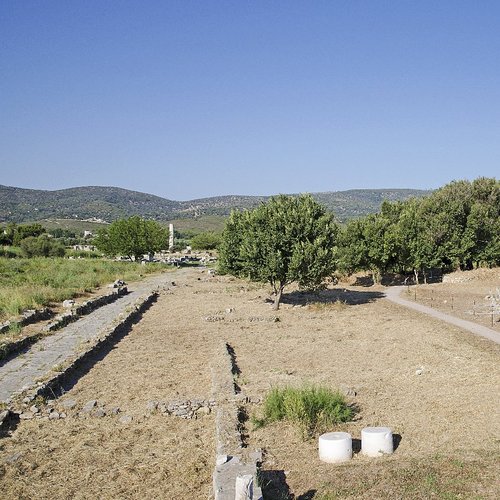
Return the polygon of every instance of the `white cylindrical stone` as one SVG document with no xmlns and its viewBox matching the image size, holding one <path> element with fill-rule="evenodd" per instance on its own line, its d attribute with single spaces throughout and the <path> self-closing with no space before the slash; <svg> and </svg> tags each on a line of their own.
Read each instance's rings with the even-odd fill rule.
<svg viewBox="0 0 500 500">
<path fill-rule="evenodd" d="M 319 438 L 319 457 L 321 461 L 329 463 L 339 463 L 347 461 L 352 458 L 352 438 L 350 434 L 345 432 L 331 432 L 321 435 Z"/>
<path fill-rule="evenodd" d="M 365 455 L 372 457 L 377 457 L 386 454 L 393 454 L 393 437 L 391 429 L 387 427 L 367 427 L 362 430 L 361 437 L 361 452 Z"/>
</svg>

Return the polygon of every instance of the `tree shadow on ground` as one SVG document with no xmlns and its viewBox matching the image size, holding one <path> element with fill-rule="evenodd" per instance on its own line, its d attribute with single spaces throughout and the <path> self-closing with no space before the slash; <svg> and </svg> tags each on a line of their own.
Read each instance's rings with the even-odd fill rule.
<svg viewBox="0 0 500 500">
<path fill-rule="evenodd" d="M 359 291 L 342 288 L 336 288 L 314 292 L 295 291 L 283 295 L 281 303 L 295 305 L 322 304 L 327 304 L 342 303 L 348 305 L 354 305 L 370 303 L 385 297 L 384 292 L 374 291 Z"/>
</svg>

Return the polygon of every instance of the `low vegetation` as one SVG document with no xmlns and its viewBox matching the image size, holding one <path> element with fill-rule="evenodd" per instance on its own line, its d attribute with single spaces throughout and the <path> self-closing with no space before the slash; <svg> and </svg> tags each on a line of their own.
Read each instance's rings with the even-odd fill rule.
<svg viewBox="0 0 500 500">
<path fill-rule="evenodd" d="M 52 258 L 10 259 L 0 257 L 0 321 L 15 316 L 26 309 L 37 308 L 91 291 L 98 287 L 111 282 L 119 278 L 128 281 L 140 279 L 144 274 L 157 272 L 165 268 L 165 264 L 150 264 L 143 266 L 137 263 L 97 260 Z"/>
<path fill-rule="evenodd" d="M 267 395 L 264 401 L 264 415 L 262 419 L 255 418 L 254 423 L 257 427 L 281 420 L 285 420 L 298 425 L 304 436 L 311 437 L 342 422 L 346 422 L 352 419 L 354 415 L 354 409 L 348 405 L 344 396 L 340 393 L 323 386 L 307 386 L 300 388 L 289 387 L 272 389 Z"/>
</svg>

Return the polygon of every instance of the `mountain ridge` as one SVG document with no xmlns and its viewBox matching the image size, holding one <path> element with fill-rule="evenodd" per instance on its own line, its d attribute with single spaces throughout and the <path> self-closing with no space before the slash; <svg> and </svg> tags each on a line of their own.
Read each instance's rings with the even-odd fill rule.
<svg viewBox="0 0 500 500">
<path fill-rule="evenodd" d="M 226 216 L 234 209 L 250 209 L 267 200 L 270 196 L 230 195 L 217 196 L 184 201 L 177 201 L 146 193 L 117 187 L 105 186 L 89 186 L 75 187 L 51 191 L 0 185 L 0 223 L 14 222 L 19 223 L 52 218 L 64 218 L 80 220 L 97 219 L 109 222 L 121 218 L 136 215 L 146 218 L 162 221 L 179 218 L 193 218 L 204 215 L 215 215 Z M 310 194 L 317 200 L 322 203 L 342 221 L 376 212 L 384 200 L 400 201 L 413 197 L 421 197 L 432 193 L 427 190 L 401 189 L 353 189 L 342 191 L 327 191 Z"/>
</svg>

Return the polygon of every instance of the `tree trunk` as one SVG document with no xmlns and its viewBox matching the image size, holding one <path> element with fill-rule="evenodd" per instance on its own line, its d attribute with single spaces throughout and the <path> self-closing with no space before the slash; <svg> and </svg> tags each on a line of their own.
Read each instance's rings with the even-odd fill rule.
<svg viewBox="0 0 500 500">
<path fill-rule="evenodd" d="M 280 286 L 277 290 L 276 294 L 275 295 L 275 301 L 273 306 L 273 310 L 279 310 L 280 300 L 281 302 L 282 292 L 284 287 L 282 286 Z"/>
<path fill-rule="evenodd" d="M 419 276 L 418 278 L 419 273 L 417 269 L 414 268 L 413 271 L 414 271 L 415 279 L 415 284 L 418 285 L 419 285 Z"/>
</svg>

